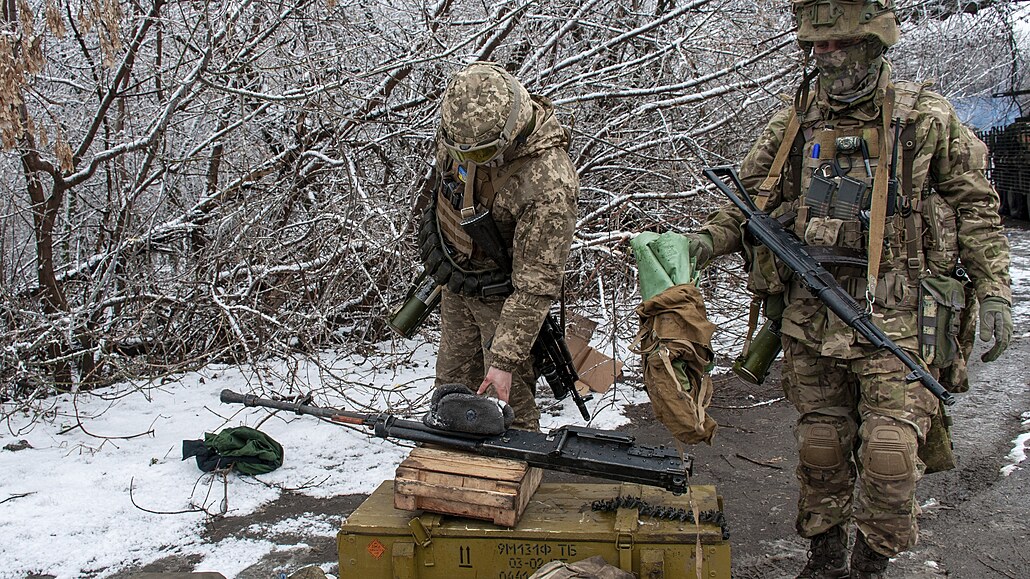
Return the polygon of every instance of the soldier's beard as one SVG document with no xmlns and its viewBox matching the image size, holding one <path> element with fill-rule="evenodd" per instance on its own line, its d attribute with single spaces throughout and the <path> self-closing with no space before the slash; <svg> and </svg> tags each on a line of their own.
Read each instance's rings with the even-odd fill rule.
<svg viewBox="0 0 1030 579">
<path fill-rule="evenodd" d="M 879 77 L 883 62 L 883 46 L 876 38 L 868 38 L 862 42 L 830 52 L 813 54 L 814 63 L 819 73 L 819 87 L 829 98 L 842 103 L 853 103 L 872 93 L 878 85 Z"/>
</svg>

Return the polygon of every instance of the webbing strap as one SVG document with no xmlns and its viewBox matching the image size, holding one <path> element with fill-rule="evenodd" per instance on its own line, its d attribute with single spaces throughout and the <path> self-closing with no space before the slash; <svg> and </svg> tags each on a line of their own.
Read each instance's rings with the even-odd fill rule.
<svg viewBox="0 0 1030 579">
<path fill-rule="evenodd" d="M 782 170 L 788 158 L 799 130 L 800 124 L 796 112 L 791 110 L 788 124 L 767 176 L 759 186 L 756 205 L 763 212 L 774 189 L 778 184 L 782 175 Z M 795 174 L 795 179 L 799 178 Z"/>
<path fill-rule="evenodd" d="M 880 144 L 880 149 L 879 153 L 880 165 L 874 177 L 870 216 L 866 299 L 870 308 L 875 293 L 883 249 L 887 203 L 887 194 L 889 177 L 889 168 L 882 166 L 884 161 L 891 158 L 891 149 L 894 145 L 889 138 L 882 138 Z M 882 112 L 882 135 L 888 135 L 894 106 L 895 91 L 892 86 L 888 86 Z"/>
<path fill-rule="evenodd" d="M 467 172 L 465 178 L 462 206 L 460 211 L 462 219 L 468 219 L 475 216 L 474 196 L 477 167 L 476 163 L 469 162 L 467 166 Z"/>
<path fill-rule="evenodd" d="M 902 158 L 902 180 L 903 194 L 908 210 L 905 220 L 907 267 L 910 279 L 918 279 L 922 269 L 922 247 L 920 235 L 921 225 L 921 215 L 919 211 L 914 210 L 919 200 L 918 193 L 914 190 L 913 175 L 913 169 L 915 149 L 915 123 L 909 120 L 901 134 Z"/>
</svg>

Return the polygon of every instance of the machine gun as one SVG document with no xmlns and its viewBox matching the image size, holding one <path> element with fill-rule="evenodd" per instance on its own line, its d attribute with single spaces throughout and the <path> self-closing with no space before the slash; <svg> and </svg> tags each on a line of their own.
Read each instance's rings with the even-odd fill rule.
<svg viewBox="0 0 1030 579">
<path fill-rule="evenodd" d="M 662 446 L 654 447 L 636 445 L 632 436 L 617 432 L 574 426 L 564 426 L 547 433 L 513 430 L 491 436 L 479 436 L 433 429 L 420 422 L 405 420 L 389 414 L 362 414 L 331 408 L 321 408 L 294 402 L 266 399 L 253 395 L 244 395 L 227 389 L 220 391 L 221 402 L 284 410 L 326 419 L 334 423 L 369 428 L 375 436 L 386 439 L 391 438 L 438 445 L 489 457 L 522 460 L 532 466 L 558 471 L 599 477 L 622 482 L 636 483 L 660 487 L 677 494 L 686 493 L 688 486 L 688 478 L 692 473 L 692 457 Z"/>
<path fill-rule="evenodd" d="M 585 403 L 592 398 L 592 395 L 582 396 L 574 386 L 579 377 L 564 338 L 564 332 L 552 314 L 548 313 L 545 317 L 539 334 L 531 350 L 537 366 L 558 401 L 571 395 L 583 418 L 589 421 L 591 417 Z M 489 211 L 485 211 L 461 221 L 461 225 L 463 229 L 501 269 L 509 273 L 512 271 L 512 263 L 504 244 L 499 230 Z"/>
<path fill-rule="evenodd" d="M 774 255 L 792 270 L 805 287 L 843 321 L 858 332 L 875 347 L 887 349 L 912 371 L 905 377 L 908 382 L 918 381 L 946 405 L 952 405 L 957 401 L 926 369 L 903 350 L 872 322 L 869 314 L 834 278 L 824 267 L 809 254 L 804 243 L 791 231 L 785 229 L 781 223 L 755 206 L 733 167 L 724 166 L 703 169 L 703 173 L 739 208 L 746 218 L 746 231 L 762 244 L 769 248 Z M 741 195 L 734 194 L 723 178 L 728 177 Z"/>
</svg>

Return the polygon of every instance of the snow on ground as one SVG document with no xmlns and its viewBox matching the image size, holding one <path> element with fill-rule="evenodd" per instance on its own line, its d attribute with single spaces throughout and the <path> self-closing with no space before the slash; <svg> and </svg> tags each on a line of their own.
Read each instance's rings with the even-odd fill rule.
<svg viewBox="0 0 1030 579">
<path fill-rule="evenodd" d="M 20 451 L 0 450 L 0 578 L 15 578 L 38 572 L 65 578 L 109 575 L 126 567 L 173 555 L 198 555 L 203 559 L 196 569 L 217 570 L 229 578 L 277 547 L 273 542 L 234 539 L 207 546 L 200 538 L 207 511 L 231 517 L 249 514 L 278 498 L 285 487 L 317 498 L 373 491 L 384 479 L 390 479 L 409 449 L 313 418 L 281 412 L 269 418 L 269 411 L 219 403 L 219 394 L 223 387 L 245 393 L 278 392 L 316 390 L 316 405 L 341 407 L 358 412 L 390 408 L 409 417 L 418 417 L 428 399 L 435 351 L 425 345 L 400 363 L 387 352 L 379 357 L 336 357 L 326 352 L 318 365 L 296 362 L 258 369 L 212 366 L 156 384 L 123 384 L 87 395 L 61 397 L 47 401 L 45 421 L 26 413 L 14 414 L 1 426 L 0 447 L 26 441 L 31 447 Z M 181 441 L 236 425 L 258 426 L 285 447 L 284 466 L 261 477 L 216 476 L 200 472 L 194 460 L 181 461 Z M 646 395 L 622 384 L 588 403 L 596 428 L 614 428 L 629 421 L 621 414 L 624 405 L 645 402 Z M 542 426 L 546 430 L 582 421 L 572 401 L 546 400 Z M 286 521 L 269 533 L 286 533 L 289 526 L 317 529 L 330 537 L 337 531 L 329 521 L 314 518 Z M 322 378 L 329 373 L 351 384 L 343 401 L 324 386 Z M 382 344 L 382 351 L 393 352 L 391 344 Z"/>
<path fill-rule="evenodd" d="M 228 539 L 211 546 L 200 539 L 207 511 L 230 517 L 250 514 L 279 497 L 283 487 L 318 498 L 373 491 L 383 480 L 393 478 L 395 468 L 407 453 L 407 448 L 311 418 L 280 413 L 270 418 L 267 411 L 220 404 L 218 395 L 223 388 L 258 394 L 316 392 L 316 404 L 360 412 L 391 408 L 401 416 L 416 417 L 425 409 L 436 351 L 427 343 L 403 343 L 401 347 L 381 343 L 378 354 L 366 358 L 323 353 L 318 364 L 289 359 L 263 368 L 215 366 L 152 384 L 122 384 L 87 395 L 59 397 L 45 401 L 44 419 L 1 408 L 0 448 L 26 441 L 30 448 L 0 452 L 0 578 L 20 578 L 35 572 L 63 578 L 108 576 L 121 569 L 176 554 L 200 556 L 199 570 L 216 570 L 230 578 L 279 546 L 267 541 Z M 193 460 L 181 461 L 181 441 L 236 425 L 259 426 L 285 447 L 285 462 L 282 468 L 261 477 L 219 477 L 199 472 Z M 1030 236 L 1022 231 L 1011 231 L 1015 335 L 1027 337 L 1030 318 Z M 627 423 L 624 406 L 646 402 L 646 394 L 619 383 L 606 394 L 588 403 L 595 428 L 614 428 Z M 558 404 L 544 394 L 542 428 L 546 430 L 581 420 L 570 400 Z M 328 537 L 336 533 L 332 522 L 314 516 L 280 522 L 268 528 L 268 534 L 287 533 L 291 527 L 314 529 Z M 1006 475 L 1025 460 L 1030 432 L 1015 439 Z M 622 343 L 615 343 L 616 354 L 631 367 L 637 361 Z M 1023 430 L 1030 428 L 1030 413 L 1023 413 Z M 739 320 L 719 319 L 720 325 L 739 325 Z M 610 353 L 611 342 L 594 346 Z"/>
<path fill-rule="evenodd" d="M 1010 274 L 1012 278 L 1013 308 L 1013 333 L 1015 338 L 1030 338 L 1030 237 L 1023 231 L 1009 233 L 1011 256 Z M 1012 440 L 1013 448 L 1006 457 L 1008 464 L 999 469 L 1002 475 L 1006 476 L 1023 467 L 1018 466 L 1027 459 L 1026 453 L 1030 443 L 1030 410 L 1021 414 L 1023 433 Z"/>
</svg>

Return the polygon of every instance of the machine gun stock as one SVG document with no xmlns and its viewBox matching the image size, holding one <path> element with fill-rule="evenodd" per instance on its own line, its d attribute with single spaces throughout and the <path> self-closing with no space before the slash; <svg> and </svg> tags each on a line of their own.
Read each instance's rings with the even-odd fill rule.
<svg viewBox="0 0 1030 579">
<path fill-rule="evenodd" d="M 632 436 L 623 433 L 575 426 L 564 426 L 547 433 L 513 430 L 491 436 L 479 436 L 433 429 L 420 422 L 402 419 L 389 414 L 362 414 L 330 408 L 320 408 L 301 403 L 261 398 L 255 395 L 243 395 L 227 389 L 221 391 L 220 400 L 224 403 L 242 404 L 251 407 L 263 407 L 319 417 L 337 423 L 369 428 L 376 437 L 387 439 L 391 438 L 433 444 L 489 457 L 519 460 L 540 468 L 660 487 L 677 494 L 687 492 L 689 476 L 692 472 L 692 457 L 662 446 L 654 447 L 636 445 Z"/>
<path fill-rule="evenodd" d="M 780 222 L 757 208 L 732 166 L 705 168 L 703 172 L 731 202 L 739 208 L 746 218 L 745 226 L 748 233 L 768 248 L 780 260 L 790 268 L 805 287 L 843 321 L 858 332 L 874 346 L 888 350 L 912 372 L 905 377 L 908 382 L 918 381 L 946 405 L 953 405 L 956 400 L 920 363 L 915 360 L 873 323 L 868 312 L 847 292 L 825 268 L 809 254 L 804 243 L 791 231 L 786 229 Z M 724 181 L 727 176 L 741 195 L 737 195 Z"/>
</svg>

